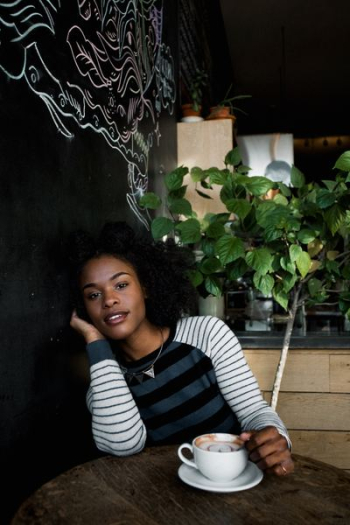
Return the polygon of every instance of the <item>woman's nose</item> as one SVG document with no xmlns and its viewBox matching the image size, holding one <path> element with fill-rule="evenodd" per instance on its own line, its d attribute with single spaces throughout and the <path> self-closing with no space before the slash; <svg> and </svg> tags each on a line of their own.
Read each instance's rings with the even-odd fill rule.
<svg viewBox="0 0 350 525">
<path fill-rule="evenodd" d="M 106 307 L 110 307 L 114 305 L 119 303 L 119 298 L 118 294 L 115 290 L 111 290 L 106 292 L 104 298 L 104 306 Z"/>
</svg>

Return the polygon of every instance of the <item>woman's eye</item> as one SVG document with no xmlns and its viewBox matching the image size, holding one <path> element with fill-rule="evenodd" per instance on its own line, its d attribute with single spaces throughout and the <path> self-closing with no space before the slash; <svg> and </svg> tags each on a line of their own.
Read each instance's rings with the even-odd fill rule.
<svg viewBox="0 0 350 525">
<path fill-rule="evenodd" d="M 95 292 L 93 293 L 92 293 L 88 295 L 88 299 L 93 300 L 97 298 L 100 294 L 101 293 Z"/>
<path fill-rule="evenodd" d="M 117 283 L 116 285 L 116 289 L 122 289 L 128 286 L 128 283 L 124 282 L 120 283 Z"/>
</svg>

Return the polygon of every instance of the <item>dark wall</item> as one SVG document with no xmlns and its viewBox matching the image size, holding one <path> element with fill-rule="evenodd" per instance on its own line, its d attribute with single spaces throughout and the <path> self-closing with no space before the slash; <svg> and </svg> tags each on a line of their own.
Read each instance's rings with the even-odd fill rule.
<svg viewBox="0 0 350 525">
<path fill-rule="evenodd" d="M 177 19 L 176 2 L 133 2 L 139 6 L 133 10 L 131 2 L 75 2 L 71 0 L 32 2 L 22 0 L 23 15 L 15 15 L 14 2 L 2 2 L 0 8 L 0 171 L 1 175 L 0 210 L 0 285 L 2 349 L 0 355 L 0 425 L 1 471 L 6 490 L 0 512 L 0 522 L 5 521 L 22 499 L 44 482 L 66 469 L 98 454 L 91 440 L 90 419 L 85 403 L 87 381 L 84 345 L 69 329 L 70 307 L 66 273 L 61 246 L 69 231 L 85 227 L 95 233 L 108 220 L 126 220 L 138 229 L 146 230 L 149 218 L 138 206 L 138 198 L 147 188 L 151 190 L 158 174 L 173 168 L 176 161 L 175 107 Z"/>
<path fill-rule="evenodd" d="M 251 94 L 252 98 L 247 101 L 246 108 L 249 118 L 239 118 L 238 127 L 240 134 L 251 134 L 283 132 L 293 133 L 295 137 L 316 137 L 349 134 L 350 104 L 349 92 L 350 88 L 350 63 L 348 56 L 350 39 L 347 25 L 349 5 L 348 0 L 336 0 L 332 2 L 326 0 L 308 1 L 302 0 L 286 1 L 266 0 L 262 2 L 258 0 L 220 0 L 229 43 L 230 52 L 235 76 L 235 85 L 238 93 Z"/>
<path fill-rule="evenodd" d="M 209 107 L 219 103 L 223 100 L 233 81 L 233 73 L 220 5 L 216 0 L 179 0 L 179 46 L 180 72 L 180 90 L 179 99 L 182 104 L 190 102 L 189 89 L 197 69 L 205 71 L 208 76 L 208 83 L 203 88 L 202 115 L 207 116 L 210 112 Z"/>
</svg>

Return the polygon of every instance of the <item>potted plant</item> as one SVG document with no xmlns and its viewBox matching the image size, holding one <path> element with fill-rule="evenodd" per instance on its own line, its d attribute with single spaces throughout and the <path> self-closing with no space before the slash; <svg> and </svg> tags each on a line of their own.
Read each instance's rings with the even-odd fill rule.
<svg viewBox="0 0 350 525">
<path fill-rule="evenodd" d="M 203 120 L 201 116 L 202 105 L 203 95 L 203 88 L 207 87 L 208 81 L 208 74 L 203 70 L 196 69 L 196 70 L 192 79 L 189 86 L 188 95 L 190 102 L 182 105 L 182 109 L 183 117 L 184 121 L 189 121 L 188 118 L 193 122 L 193 117 L 196 117 L 196 120 Z"/>
<path fill-rule="evenodd" d="M 214 106 L 210 107 L 210 112 L 206 120 L 221 119 L 228 119 L 235 120 L 236 118 L 235 112 L 239 112 L 246 115 L 248 114 L 245 111 L 234 105 L 237 100 L 241 100 L 251 98 L 251 95 L 243 95 L 229 96 L 232 89 L 232 83 L 226 92 L 223 99 L 219 103 Z"/>
<path fill-rule="evenodd" d="M 291 186 L 262 177 L 248 177 L 249 168 L 242 165 L 239 149 L 235 148 L 226 155 L 224 169 L 211 168 L 205 171 L 197 167 L 191 169 L 191 176 L 200 188 L 197 192 L 204 198 L 209 198 L 213 185 L 221 185 L 220 198 L 226 207 L 228 213 L 208 214 L 203 218 L 199 218 L 186 198 L 186 186 L 182 183 L 188 168 L 180 167 L 165 176 L 167 214 L 154 218 L 151 225 L 152 236 L 156 239 L 172 234 L 180 243 L 191 245 L 200 253 L 190 277 L 200 293 L 204 292 L 213 295 L 222 295 L 224 283 L 232 283 L 241 278 L 249 279 L 255 288 L 266 296 L 271 294 L 276 302 L 288 313 L 280 361 L 277 369 L 271 404 L 275 409 L 288 352 L 292 331 L 298 310 L 302 306 L 329 303 L 337 304 L 342 313 L 350 318 L 350 250 L 347 244 L 350 231 L 350 151 L 343 153 L 334 166 L 335 174 L 331 179 L 320 182 L 307 183 L 304 176 L 294 165 L 291 172 Z M 152 192 L 141 197 L 140 205 L 150 209 L 157 209 L 161 204 L 161 199 Z M 279 190 L 268 200 L 266 194 L 271 190 Z"/>
</svg>

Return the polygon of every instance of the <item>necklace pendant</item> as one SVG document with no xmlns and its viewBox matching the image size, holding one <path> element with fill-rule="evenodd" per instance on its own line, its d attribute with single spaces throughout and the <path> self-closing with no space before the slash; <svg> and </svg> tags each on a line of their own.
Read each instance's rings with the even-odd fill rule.
<svg viewBox="0 0 350 525">
<path fill-rule="evenodd" d="M 151 367 L 148 369 L 144 371 L 143 370 L 143 374 L 144 374 L 152 378 L 155 378 L 154 367 L 152 364 Z"/>
</svg>

